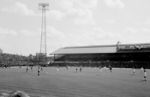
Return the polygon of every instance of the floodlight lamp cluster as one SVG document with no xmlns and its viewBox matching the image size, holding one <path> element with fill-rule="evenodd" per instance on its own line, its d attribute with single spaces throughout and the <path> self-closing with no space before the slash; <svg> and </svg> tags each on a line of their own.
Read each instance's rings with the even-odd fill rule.
<svg viewBox="0 0 150 97">
<path fill-rule="evenodd" d="M 45 7 L 49 6 L 49 3 L 39 3 L 39 6 Z"/>
<path fill-rule="evenodd" d="M 39 3 L 39 7 L 43 9 L 47 9 L 49 7 L 49 3 Z"/>
</svg>

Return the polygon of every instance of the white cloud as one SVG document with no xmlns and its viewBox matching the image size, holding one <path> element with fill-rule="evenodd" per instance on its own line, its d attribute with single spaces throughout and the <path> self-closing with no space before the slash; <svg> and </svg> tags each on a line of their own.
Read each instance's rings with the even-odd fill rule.
<svg viewBox="0 0 150 97">
<path fill-rule="evenodd" d="M 73 0 L 60 0 L 62 1 L 58 2 L 60 4 L 58 4 L 60 8 L 60 10 L 63 14 L 63 16 L 70 17 L 72 18 L 76 25 L 77 24 L 95 24 L 94 21 L 95 23 L 93 16 L 93 11 L 97 6 L 98 0 L 79 0 L 81 1 Z"/>
<path fill-rule="evenodd" d="M 144 32 L 150 32 L 150 29 L 148 28 L 143 27 L 141 30 Z"/>
<path fill-rule="evenodd" d="M 149 25 L 150 25 L 150 18 L 148 18 L 144 23 L 144 24 Z M 140 24 L 141 24 L 141 23 L 140 22 Z"/>
<path fill-rule="evenodd" d="M 17 13 L 18 13 L 28 16 L 32 16 L 37 14 L 32 10 L 28 8 L 28 6 L 23 3 L 19 2 L 16 2 L 15 5 L 5 8 L 4 8 L 0 11 L 4 12 Z"/>
<path fill-rule="evenodd" d="M 36 36 L 40 37 L 40 31 L 33 31 L 25 29 L 23 30 L 18 31 L 21 33 L 18 33 L 22 35 L 21 36 L 34 37 L 38 37 Z"/>
<path fill-rule="evenodd" d="M 88 45 L 95 45 L 106 44 L 104 43 L 108 44 L 112 44 L 112 39 L 115 44 L 118 40 L 119 35 L 118 35 L 115 33 L 110 32 L 106 31 L 100 27 L 93 27 L 95 28 L 91 27 L 92 28 L 81 30 L 83 31 L 69 33 L 67 32 L 60 31 L 54 27 L 50 27 L 52 26 L 48 27 L 48 36 L 49 44 L 54 45 L 56 46 L 54 47 L 58 47 L 54 49 L 57 49 L 61 47 L 67 46 L 71 46 Z"/>
<path fill-rule="evenodd" d="M 73 42 L 69 40 L 71 39 L 70 38 L 69 39 L 68 34 L 64 33 L 64 32 L 57 29 L 56 27 L 52 26 L 47 26 L 47 42 L 48 50 L 50 47 L 51 52 L 59 48 L 64 47 L 71 44 Z"/>
<path fill-rule="evenodd" d="M 98 1 L 99 0 L 81 0 L 79 1 L 75 0 L 73 1 L 79 5 L 77 6 L 79 6 L 86 9 L 88 8 L 89 9 L 93 9 L 97 7 Z"/>
<path fill-rule="evenodd" d="M 47 29 L 47 36 L 50 38 L 55 38 L 53 39 L 58 38 L 65 38 L 65 37 L 64 33 L 58 30 L 53 26 L 48 26 Z"/>
<path fill-rule="evenodd" d="M 120 8 L 124 8 L 125 7 L 124 3 L 120 0 L 104 0 L 104 1 L 108 7 L 115 8 L 116 7 Z"/>
<path fill-rule="evenodd" d="M 95 37 L 96 37 L 97 40 L 103 40 L 108 41 L 112 44 L 111 42 L 117 41 L 120 37 L 120 35 L 116 32 L 111 31 L 107 31 L 104 29 L 100 27 L 95 27 L 93 28 L 93 32 L 94 32 L 96 33 L 92 36 Z M 104 41 L 104 43 L 105 43 L 105 42 Z"/>
<path fill-rule="evenodd" d="M 9 36 L 7 35 L 12 36 L 20 36 L 18 35 L 25 37 L 38 37 L 36 36 L 40 37 L 40 31 L 33 31 L 25 29 L 15 31 L 14 29 L 11 29 L 0 27 L 0 35 L 4 35 Z"/>
<path fill-rule="evenodd" d="M 125 33 L 126 32 L 130 32 L 128 33 L 136 34 L 139 30 L 135 28 L 131 27 L 126 27 Z"/>
<path fill-rule="evenodd" d="M 62 19 L 70 17 L 74 22 L 76 24 L 95 24 L 94 21 L 95 23 L 93 16 L 93 11 L 97 6 L 98 0 L 79 0 L 81 1 L 73 0 L 59 0 L 61 1 L 57 1 L 55 2 L 55 6 L 54 8 L 50 8 L 49 12 L 48 10 L 47 13 L 47 17 L 50 18 L 58 20 L 62 20 Z M 14 13 L 20 14 L 28 16 L 40 16 L 40 13 L 36 13 L 36 11 L 35 11 L 30 8 L 24 3 L 20 2 L 16 2 L 15 4 L 9 7 L 3 8 L 1 11 L 5 12 Z"/>
<path fill-rule="evenodd" d="M 16 2 L 15 4 L 9 7 L 3 8 L 0 10 L 3 12 L 13 13 L 20 14 L 28 16 L 41 16 L 40 10 L 39 13 L 35 13 L 37 12 L 35 11 L 34 10 L 29 8 L 26 4 L 20 2 Z M 60 20 L 66 15 L 64 13 L 59 10 L 53 9 L 49 10 L 47 12 L 47 17 L 50 18 L 58 20 Z"/>
<path fill-rule="evenodd" d="M 5 28 L 0 27 L 0 34 L 3 35 L 11 35 L 16 36 L 17 34 L 17 32 L 16 31 Z"/>
<path fill-rule="evenodd" d="M 83 24 L 94 25 L 96 24 L 93 17 L 93 13 L 89 10 L 84 10 L 84 12 L 80 14 L 81 16 L 77 18 L 74 19 L 75 24 L 80 24 L 78 25 L 82 24 L 85 25 Z"/>
<path fill-rule="evenodd" d="M 105 23 L 111 24 L 115 24 L 117 21 L 114 19 L 107 19 L 106 18 Z"/>
<path fill-rule="evenodd" d="M 62 12 L 58 10 L 50 10 L 47 15 L 48 15 L 49 18 L 49 16 L 57 20 L 63 20 L 61 19 L 65 17 L 65 14 Z"/>
<path fill-rule="evenodd" d="M 48 38 L 47 36 L 48 40 L 48 44 L 50 44 L 49 47 L 54 47 L 56 48 L 52 50 L 55 50 L 61 47 L 70 46 L 88 45 L 98 45 L 103 42 L 104 42 L 105 37 L 106 38 L 108 39 L 106 40 L 112 40 L 110 39 L 114 38 L 113 34 L 105 31 L 101 28 L 99 27 L 91 28 L 91 30 L 88 30 L 86 29 L 82 31 L 69 33 L 67 32 L 60 31 L 56 28 L 52 26 L 48 26 L 47 32 Z M 103 41 L 101 41 L 102 39 Z"/>
<path fill-rule="evenodd" d="M 136 28 L 138 27 L 126 27 L 120 34 L 121 38 L 120 36 L 121 41 L 123 41 L 123 43 L 140 43 L 144 42 L 142 43 L 149 42 L 150 42 L 149 35 L 150 37 L 150 32 L 149 34 L 150 29 L 148 28 L 144 28 L 140 27 Z"/>
</svg>

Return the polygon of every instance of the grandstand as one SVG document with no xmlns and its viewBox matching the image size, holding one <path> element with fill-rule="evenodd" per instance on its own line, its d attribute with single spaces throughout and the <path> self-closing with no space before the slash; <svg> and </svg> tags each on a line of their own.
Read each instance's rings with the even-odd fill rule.
<svg viewBox="0 0 150 97">
<path fill-rule="evenodd" d="M 84 65 L 96 66 L 103 65 L 110 65 L 117 67 L 135 67 L 139 68 L 141 67 L 150 68 L 150 44 L 144 43 L 146 44 L 126 44 L 108 45 L 90 46 L 73 47 L 69 47 L 61 48 L 50 54 L 53 55 L 54 61 L 53 59 L 53 64 L 70 64 L 72 65 L 73 63 L 79 65 L 79 64 Z"/>
</svg>

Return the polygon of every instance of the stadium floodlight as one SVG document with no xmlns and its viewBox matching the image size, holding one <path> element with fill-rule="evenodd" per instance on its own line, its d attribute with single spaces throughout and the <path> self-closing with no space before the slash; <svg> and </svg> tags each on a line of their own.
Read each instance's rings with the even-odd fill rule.
<svg viewBox="0 0 150 97">
<path fill-rule="evenodd" d="M 41 28 L 41 32 L 40 47 L 40 51 L 39 56 L 40 54 L 39 59 L 39 64 L 45 64 L 47 61 L 47 40 L 46 25 L 46 11 L 48 10 L 49 4 L 50 3 L 39 3 L 40 10 L 42 10 L 42 19 Z"/>
<path fill-rule="evenodd" d="M 47 55 L 47 46 L 46 39 L 47 41 L 46 35 L 47 37 L 46 32 L 46 10 L 48 10 L 49 4 L 50 3 L 39 3 L 40 10 L 42 10 L 42 18 L 41 31 L 41 35 L 40 48 L 40 53 L 42 53 L 46 55 Z"/>
</svg>

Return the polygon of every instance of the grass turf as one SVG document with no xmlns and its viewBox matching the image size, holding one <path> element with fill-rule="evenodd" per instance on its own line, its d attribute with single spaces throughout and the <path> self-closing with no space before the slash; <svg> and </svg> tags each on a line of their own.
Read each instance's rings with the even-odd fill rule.
<svg viewBox="0 0 150 97">
<path fill-rule="evenodd" d="M 40 72 L 40 76 L 37 76 L 37 67 L 34 67 L 33 70 L 28 69 L 30 70 L 26 73 L 26 67 L 18 68 L 20 67 L 13 67 L 11 68 L 6 68 L 8 69 L 0 68 L 0 87 L 1 93 L 5 91 L 6 92 L 16 90 L 21 90 L 26 92 L 33 96 L 37 95 L 47 97 L 149 97 L 150 95 L 150 82 L 149 78 L 150 70 L 147 70 L 148 80 L 146 83 L 144 80 L 144 76 L 143 72 L 139 69 L 137 69 L 135 74 L 136 75 L 132 74 L 132 69 L 128 69 L 122 68 L 123 69 L 117 68 L 113 68 L 112 72 L 106 69 L 90 68 L 83 68 L 82 72 L 77 72 L 75 71 L 75 67 L 70 67 L 67 71 L 66 68 L 59 68 L 59 72 L 57 68 L 53 67 L 49 67 L 45 68 Z"/>
</svg>

